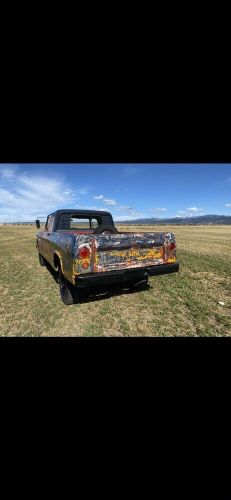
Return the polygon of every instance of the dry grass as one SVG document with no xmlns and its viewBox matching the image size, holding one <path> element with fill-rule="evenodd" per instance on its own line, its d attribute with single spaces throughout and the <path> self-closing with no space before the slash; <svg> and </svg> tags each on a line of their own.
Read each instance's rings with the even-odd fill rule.
<svg viewBox="0 0 231 500">
<path fill-rule="evenodd" d="M 84 293 L 82 303 L 67 307 L 60 300 L 58 286 L 47 269 L 39 266 L 35 240 L 36 228 L 24 226 L 1 226 L 0 231 L 0 292 L 1 296 L 0 307 L 0 335 L 5 336 L 184 336 L 231 336 L 231 226 L 145 227 L 118 226 L 119 230 L 134 231 L 173 231 L 176 235 L 178 247 L 178 258 L 180 262 L 180 272 L 176 274 L 149 278 L 150 288 L 133 293 L 124 293 L 120 290 L 106 289 L 101 291 L 102 295 Z M 223 301 L 225 306 L 218 305 L 218 301 Z"/>
</svg>

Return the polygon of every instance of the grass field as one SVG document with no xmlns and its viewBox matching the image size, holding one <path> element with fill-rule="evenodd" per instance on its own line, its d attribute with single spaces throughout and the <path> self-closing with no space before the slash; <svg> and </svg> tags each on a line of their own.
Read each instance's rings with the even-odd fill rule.
<svg viewBox="0 0 231 500">
<path fill-rule="evenodd" d="M 231 336 L 231 226 L 185 226 L 155 227 L 145 226 L 141 230 L 150 231 L 172 231 L 176 235 L 178 247 L 177 257 L 180 263 L 180 273 L 149 278 L 150 288 L 132 293 L 114 289 L 105 289 L 99 294 L 84 293 L 82 303 L 67 307 L 61 302 L 58 285 L 48 270 L 39 265 L 35 241 L 36 228 L 28 226 L 0 226 L 0 336 Z M 119 230 L 140 231 L 141 228 L 129 226 L 125 227 L 117 226 Z M 218 301 L 225 302 L 223 307 Z"/>
</svg>

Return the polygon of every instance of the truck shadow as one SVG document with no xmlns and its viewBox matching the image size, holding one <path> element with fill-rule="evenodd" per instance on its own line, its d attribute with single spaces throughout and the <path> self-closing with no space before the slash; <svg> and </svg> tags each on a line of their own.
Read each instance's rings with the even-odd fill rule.
<svg viewBox="0 0 231 500">
<path fill-rule="evenodd" d="M 126 284 L 110 285 L 101 286 L 101 287 L 86 288 L 79 289 L 77 292 L 77 303 L 84 303 L 102 300 L 110 298 L 114 296 L 118 296 L 126 294 L 133 294 L 138 293 L 141 291 L 148 290 L 152 288 L 149 283 L 145 283 L 135 288 L 129 288 Z M 46 262 L 46 267 L 53 279 L 58 285 L 58 275 L 50 265 Z"/>
<path fill-rule="evenodd" d="M 145 290 L 149 290 L 151 288 L 149 284 L 141 285 L 136 288 L 129 288 L 122 284 L 120 285 L 106 285 L 103 287 L 95 287 L 91 289 L 82 289 L 78 292 L 77 302 L 81 304 L 84 303 L 91 302 L 108 299 L 114 296 L 118 296 L 126 294 L 134 294 Z"/>
</svg>

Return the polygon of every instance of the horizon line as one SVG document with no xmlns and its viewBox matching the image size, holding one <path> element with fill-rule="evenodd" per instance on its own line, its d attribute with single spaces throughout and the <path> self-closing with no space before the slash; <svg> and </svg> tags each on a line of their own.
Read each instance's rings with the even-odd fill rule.
<svg viewBox="0 0 231 500">
<path fill-rule="evenodd" d="M 201 215 L 196 215 L 177 216 L 169 217 L 143 217 L 131 219 L 117 220 L 117 221 L 113 218 L 116 223 L 129 222 L 135 221 L 150 220 L 155 220 L 159 221 L 170 220 L 191 219 L 189 220 L 196 219 L 200 219 L 209 217 L 213 216 L 218 217 L 222 217 L 226 218 L 231 217 L 231 214 L 211 214 Z M 34 220 L 16 221 L 18 220 L 12 221 L 8 221 L 0 220 L 0 224 L 35 224 L 36 220 L 35 218 Z M 46 217 L 41 217 L 36 219 L 42 219 L 42 218 L 46 219 Z"/>
</svg>

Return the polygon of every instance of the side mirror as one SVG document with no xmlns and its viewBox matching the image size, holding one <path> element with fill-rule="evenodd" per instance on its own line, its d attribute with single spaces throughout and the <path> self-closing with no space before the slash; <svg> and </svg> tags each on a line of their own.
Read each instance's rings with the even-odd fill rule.
<svg viewBox="0 0 231 500">
<path fill-rule="evenodd" d="M 40 222 L 37 218 L 36 223 L 36 225 L 39 230 L 40 228 Z"/>
</svg>

